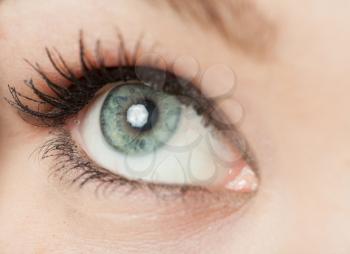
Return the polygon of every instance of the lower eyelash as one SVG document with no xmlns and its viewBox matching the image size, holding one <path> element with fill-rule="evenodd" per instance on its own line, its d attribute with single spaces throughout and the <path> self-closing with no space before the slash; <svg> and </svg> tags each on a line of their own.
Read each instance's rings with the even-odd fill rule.
<svg viewBox="0 0 350 254">
<path fill-rule="evenodd" d="M 50 137 L 37 151 L 41 159 L 52 159 L 54 162 L 50 169 L 50 176 L 55 176 L 56 179 L 69 186 L 78 186 L 80 189 L 88 185 L 92 185 L 96 196 L 107 197 L 117 191 L 122 195 L 129 195 L 137 191 L 146 191 L 151 194 L 158 200 L 166 202 L 174 202 L 179 200 L 189 207 L 199 206 L 204 207 L 205 205 L 212 206 L 216 205 L 219 207 L 224 204 L 229 209 L 233 207 L 240 207 L 245 201 L 249 197 L 255 194 L 212 191 L 206 188 L 195 186 L 184 186 L 153 184 L 129 180 L 123 177 L 110 173 L 94 164 L 78 147 L 74 142 L 68 132 L 65 129 L 61 128 L 52 132 Z"/>
<path fill-rule="evenodd" d="M 44 143 L 38 150 L 41 159 L 52 159 L 55 163 L 50 170 L 51 171 L 50 175 L 58 176 L 61 181 L 65 180 L 68 174 L 74 175 L 70 181 L 71 184 L 77 184 L 81 188 L 86 185 L 90 181 L 97 180 L 103 183 L 113 183 L 118 180 L 121 185 L 125 184 L 117 176 L 113 176 L 100 171 L 98 167 L 89 160 L 84 158 L 85 157 L 71 138 L 69 133 L 63 129 L 59 129 L 51 132 L 51 138 Z"/>
<path fill-rule="evenodd" d="M 76 185 L 80 188 L 82 188 L 88 184 L 95 184 L 95 194 L 97 195 L 101 194 L 106 195 L 110 194 L 122 188 L 122 193 L 130 194 L 134 191 L 141 189 L 150 191 L 156 196 L 164 199 L 173 198 L 184 198 L 186 194 L 191 192 L 204 193 L 210 193 L 208 190 L 200 187 L 184 186 L 158 185 L 129 180 L 123 177 L 113 174 L 94 164 L 75 143 L 68 132 L 63 127 L 51 132 L 51 138 L 46 141 L 37 151 L 39 155 L 40 159 L 51 159 L 55 162 L 50 169 L 50 176 L 54 176 L 62 182 L 71 186 Z"/>
</svg>

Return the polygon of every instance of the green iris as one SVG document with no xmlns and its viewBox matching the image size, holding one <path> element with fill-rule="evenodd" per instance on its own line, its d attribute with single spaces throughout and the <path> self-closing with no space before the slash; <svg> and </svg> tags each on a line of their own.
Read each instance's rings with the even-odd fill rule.
<svg viewBox="0 0 350 254">
<path fill-rule="evenodd" d="M 103 103 L 100 115 L 100 124 L 102 132 L 107 143 L 120 152 L 131 155 L 141 155 L 151 153 L 155 151 L 166 144 L 176 131 L 181 116 L 182 108 L 182 104 L 178 101 L 176 97 L 154 89 L 138 82 L 134 82 L 119 86 L 111 90 Z"/>
</svg>

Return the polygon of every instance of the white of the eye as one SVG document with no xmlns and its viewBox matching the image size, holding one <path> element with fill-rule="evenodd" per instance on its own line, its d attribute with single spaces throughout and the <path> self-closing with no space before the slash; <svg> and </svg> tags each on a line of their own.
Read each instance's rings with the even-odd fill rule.
<svg viewBox="0 0 350 254">
<path fill-rule="evenodd" d="M 146 109 L 145 105 L 141 104 L 135 104 L 137 105 L 132 105 L 127 111 L 127 122 L 131 124 L 131 126 L 137 128 L 141 128 L 148 122 L 149 114 L 148 110 Z"/>
</svg>

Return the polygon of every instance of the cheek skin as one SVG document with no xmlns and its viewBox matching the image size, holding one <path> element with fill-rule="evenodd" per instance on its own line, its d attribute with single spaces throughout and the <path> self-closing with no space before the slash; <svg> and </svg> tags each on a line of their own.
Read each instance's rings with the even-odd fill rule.
<svg viewBox="0 0 350 254">
<path fill-rule="evenodd" d="M 91 191 L 95 189 L 93 187 L 80 190 L 76 193 L 72 195 L 72 191 L 63 192 L 60 190 L 54 193 L 52 197 L 65 203 L 66 210 L 70 210 L 71 218 L 69 218 L 70 222 L 77 225 L 83 225 L 92 229 L 97 227 L 100 231 L 90 231 L 94 233 L 88 236 L 97 239 L 103 238 L 107 241 L 114 241 L 132 244 L 136 242 L 148 242 L 152 243 L 156 240 L 165 243 L 173 243 L 177 241 L 180 236 L 189 239 L 199 234 L 205 233 L 208 228 L 218 228 L 227 220 L 236 221 L 244 210 L 241 205 L 247 201 L 248 196 L 225 196 L 209 197 L 204 194 L 200 195 L 194 193 L 187 196 L 184 200 L 180 198 L 169 198 L 165 200 L 155 197 L 153 193 L 136 192 L 131 195 L 124 195 L 116 192 L 108 197 L 102 197 L 96 198 Z"/>
</svg>

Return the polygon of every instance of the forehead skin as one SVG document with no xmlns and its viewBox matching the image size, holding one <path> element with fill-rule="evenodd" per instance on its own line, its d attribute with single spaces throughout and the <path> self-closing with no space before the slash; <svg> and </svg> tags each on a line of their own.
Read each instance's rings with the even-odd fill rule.
<svg viewBox="0 0 350 254">
<path fill-rule="evenodd" d="M 346 1 L 326 1 L 312 0 L 301 2 L 290 0 L 257 0 L 253 4 L 267 23 L 278 27 L 274 42 L 265 46 L 272 57 L 258 59 L 250 54 L 248 49 L 242 50 L 243 42 L 230 44 L 215 31 L 186 20 L 172 9 L 140 1 L 105 0 L 101 1 L 85 0 L 7 0 L 2 3 L 0 10 L 0 82 L 2 95 L 8 95 L 7 84 L 22 85 L 22 80 L 35 76 L 22 59 L 26 58 L 37 61 L 50 70 L 43 50 L 45 46 L 56 46 L 72 65 L 76 64 L 78 29 L 84 29 L 91 42 L 100 37 L 108 45 L 115 43 L 113 38 L 116 25 L 126 32 L 138 35 L 141 30 L 159 39 L 164 46 L 176 54 L 195 57 L 204 69 L 217 64 L 226 64 L 234 69 L 238 81 L 233 100 L 239 101 L 244 107 L 244 121 L 240 127 L 254 149 L 259 162 L 262 184 L 258 194 L 240 218 L 227 218 L 217 231 L 207 229 L 193 237 L 187 236 L 188 231 L 157 224 L 157 228 L 147 227 L 147 233 L 139 234 L 142 219 L 130 227 L 130 223 L 109 217 L 102 220 L 86 213 L 69 208 L 47 189 L 46 175 L 36 169 L 37 164 L 29 165 L 26 155 L 37 147 L 39 132 L 24 124 L 6 103 L 1 102 L 1 138 L 2 152 L 0 185 L 2 189 L 0 219 L 0 246 L 7 253 L 22 253 L 24 248 L 30 253 L 53 253 L 81 251 L 85 253 L 114 253 L 117 248 L 122 253 L 157 253 L 161 248 L 166 253 L 211 253 L 211 249 L 221 254 L 280 253 L 348 254 L 350 202 L 349 142 L 350 138 L 349 96 L 350 36 L 350 4 Z M 186 235 L 180 241 L 166 241 L 170 229 L 174 235 Z M 118 203 L 106 204 L 112 210 L 118 208 Z M 90 200 L 86 210 L 96 204 Z M 202 221 L 197 216 L 194 221 Z"/>
</svg>

